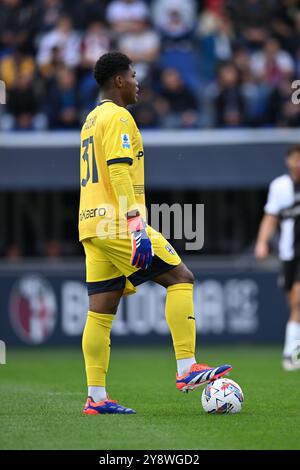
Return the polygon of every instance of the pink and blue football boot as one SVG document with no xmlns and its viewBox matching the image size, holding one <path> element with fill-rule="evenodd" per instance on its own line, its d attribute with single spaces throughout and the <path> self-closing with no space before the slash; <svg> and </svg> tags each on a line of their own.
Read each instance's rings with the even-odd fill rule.
<svg viewBox="0 0 300 470">
<path fill-rule="evenodd" d="M 118 404 L 117 400 L 111 400 L 107 394 L 107 398 L 105 400 L 98 402 L 94 402 L 94 400 L 90 397 L 87 398 L 87 401 L 83 410 L 83 413 L 87 415 L 106 414 L 135 414 L 136 412 L 135 410 L 123 406 Z"/>
<path fill-rule="evenodd" d="M 215 380 L 225 375 L 232 370 L 232 366 L 227 364 L 216 367 L 211 367 L 206 364 L 200 364 L 194 363 L 190 368 L 188 372 L 180 376 L 176 372 L 176 388 L 181 391 L 186 392 L 193 390 L 207 383 Z"/>
</svg>

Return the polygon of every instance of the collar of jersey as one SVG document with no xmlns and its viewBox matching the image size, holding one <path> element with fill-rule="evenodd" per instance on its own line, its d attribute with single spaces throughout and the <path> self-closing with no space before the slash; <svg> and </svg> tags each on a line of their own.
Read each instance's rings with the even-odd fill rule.
<svg viewBox="0 0 300 470">
<path fill-rule="evenodd" d="M 113 102 L 113 100 L 105 99 L 107 100 L 102 100 L 100 101 L 98 106 L 99 106 L 108 102 L 114 103 Z"/>
</svg>

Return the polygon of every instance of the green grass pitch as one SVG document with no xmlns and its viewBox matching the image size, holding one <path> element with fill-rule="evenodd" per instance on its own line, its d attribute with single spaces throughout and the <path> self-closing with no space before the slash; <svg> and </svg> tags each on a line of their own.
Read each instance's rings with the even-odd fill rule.
<svg viewBox="0 0 300 470">
<path fill-rule="evenodd" d="M 240 384 L 245 394 L 245 402 L 242 412 L 236 415 L 208 415 L 203 412 L 200 401 L 202 388 L 184 395 L 175 389 L 175 361 L 172 349 L 165 347 L 115 347 L 111 351 L 110 369 L 107 380 L 107 388 L 111 398 L 126 406 L 132 407 L 137 411 L 136 415 L 120 415 L 82 416 L 81 410 L 86 398 L 84 367 L 80 349 L 30 350 L 8 351 L 6 365 L 0 366 L 0 449 L 95 449 L 99 450 L 126 449 L 292 449 L 300 449 L 300 372 L 284 372 L 281 368 L 281 349 L 277 347 L 198 347 L 198 359 L 213 365 L 224 362 L 232 363 L 234 369 L 229 376 Z"/>
</svg>

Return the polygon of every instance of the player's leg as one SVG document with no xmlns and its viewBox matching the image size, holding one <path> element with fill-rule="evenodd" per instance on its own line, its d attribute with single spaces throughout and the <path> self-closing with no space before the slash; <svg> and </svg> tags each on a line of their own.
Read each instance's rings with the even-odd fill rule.
<svg viewBox="0 0 300 470">
<path fill-rule="evenodd" d="M 182 262 L 175 250 L 161 234 L 148 225 L 147 231 L 152 243 L 155 255 L 149 268 L 145 270 L 138 269 L 130 264 L 131 252 L 131 242 L 129 238 L 114 240 L 106 240 L 105 244 L 100 238 L 97 242 L 102 248 L 109 259 L 126 277 L 128 282 L 133 288 L 149 280 L 159 283 L 167 288 L 166 311 L 166 318 L 171 331 L 179 371 L 194 368 L 185 378 L 182 376 L 184 383 L 177 382 L 177 388 L 183 390 L 193 389 L 200 385 L 227 373 L 232 367 L 227 365 L 211 368 L 206 365 L 197 364 L 195 358 L 195 345 L 196 331 L 193 302 L 193 275 Z"/>
<path fill-rule="evenodd" d="M 196 325 L 194 313 L 193 294 L 193 289 L 194 277 L 191 271 L 182 263 L 167 272 L 157 276 L 151 280 L 165 287 L 167 291 L 165 309 L 166 320 L 171 332 L 177 365 L 176 384 L 177 388 L 182 391 L 194 390 L 197 387 L 226 374 L 233 368 L 229 365 L 225 364 L 217 367 L 210 367 L 206 364 L 198 364 L 195 358 L 196 338 Z"/>
<path fill-rule="evenodd" d="M 179 375 L 185 374 L 196 361 L 195 357 L 196 337 L 196 325 L 194 313 L 193 296 L 193 288 L 194 278 L 193 274 L 182 261 L 180 264 L 169 271 L 153 278 L 153 281 L 165 287 L 167 291 L 165 307 L 165 315 L 167 323 L 171 332 L 173 343 L 177 364 L 177 370 Z"/>
<path fill-rule="evenodd" d="M 166 308 L 166 318 L 172 333 L 179 365 L 180 372 L 184 369 L 196 362 L 194 357 L 195 343 L 195 321 L 193 313 L 193 274 L 187 269 L 174 249 L 162 235 L 148 225 L 147 230 L 152 242 L 155 255 L 151 265 L 147 270 L 138 269 L 130 264 L 131 250 L 131 239 L 109 240 L 105 242 L 99 239 L 98 244 L 102 246 L 107 256 L 127 278 L 128 282 L 135 286 L 139 285 L 151 279 L 158 283 L 161 279 L 161 284 L 166 287 L 170 286 L 168 290 Z M 187 315 L 182 312 L 190 312 Z"/>
<path fill-rule="evenodd" d="M 134 410 L 118 405 L 116 401 L 111 400 L 108 395 L 106 389 L 106 376 L 108 371 L 110 355 L 110 334 L 113 320 L 117 311 L 120 299 L 123 293 L 125 282 L 125 277 L 106 259 L 105 255 L 94 245 L 92 240 L 84 240 L 83 243 L 86 255 L 87 283 L 89 298 L 89 309 L 82 339 L 82 348 L 84 357 L 88 388 L 88 398 L 84 410 L 84 414 L 121 413 L 133 413 Z"/>
<path fill-rule="evenodd" d="M 297 358 L 297 351 L 299 351 L 300 345 L 300 273 L 298 267 L 299 263 L 298 261 L 294 261 L 285 264 L 284 277 L 285 275 L 285 285 L 287 292 L 287 296 L 290 312 L 290 316 L 286 326 L 285 338 L 283 354 L 283 368 L 286 370 L 300 370 L 300 362 Z"/>
<path fill-rule="evenodd" d="M 106 376 L 108 371 L 110 355 L 110 334 L 114 317 L 118 307 L 119 301 L 122 295 L 123 289 L 120 290 L 93 294 L 89 296 L 89 309 L 83 334 L 82 341 L 82 347 L 85 363 L 88 386 L 88 396 L 92 397 L 96 403 L 107 398 L 106 386 Z"/>
</svg>

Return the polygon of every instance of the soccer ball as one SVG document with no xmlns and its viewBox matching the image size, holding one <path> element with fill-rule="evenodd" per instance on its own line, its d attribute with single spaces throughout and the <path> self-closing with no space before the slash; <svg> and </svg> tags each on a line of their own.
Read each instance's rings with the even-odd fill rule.
<svg viewBox="0 0 300 470">
<path fill-rule="evenodd" d="M 230 379 L 226 378 L 221 378 L 209 383 L 208 383 L 203 391 L 201 400 L 203 408 L 207 413 L 231 414 L 240 412 L 242 405 L 244 401 L 244 396 L 241 387 L 234 381 Z"/>
</svg>

